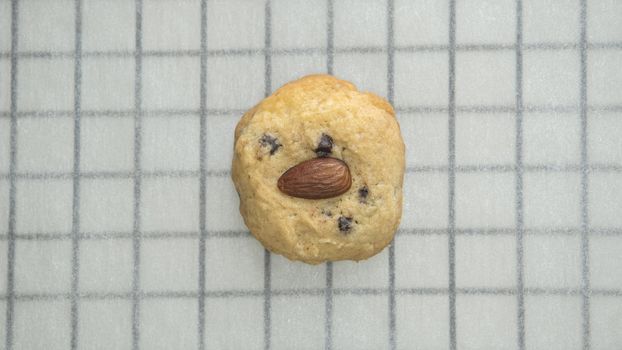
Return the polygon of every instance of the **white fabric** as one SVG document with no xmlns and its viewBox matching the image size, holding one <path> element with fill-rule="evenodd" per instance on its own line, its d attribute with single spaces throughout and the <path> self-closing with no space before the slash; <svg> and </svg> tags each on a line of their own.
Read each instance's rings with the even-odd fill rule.
<svg viewBox="0 0 622 350">
<path fill-rule="evenodd" d="M 202 44 L 202 9 L 200 1 L 143 0 L 138 23 L 134 2 L 82 0 L 77 37 L 75 1 L 18 1 L 16 61 L 11 59 L 11 3 L 0 2 L 0 277 L 0 324 L 5 325 L 8 306 L 13 322 L 0 332 L 3 345 L 9 328 L 13 349 L 68 349 L 73 338 L 80 349 L 128 349 L 133 343 L 142 349 L 191 349 L 199 346 L 199 334 L 206 349 L 412 349 L 446 349 L 454 342 L 461 349 L 574 349 L 589 341 L 592 349 L 620 349 L 622 345 L 622 38 L 622 1 L 589 1 L 587 5 L 585 62 L 581 62 L 581 10 L 579 2 L 522 0 L 522 55 L 517 56 L 517 7 L 514 1 L 456 1 L 454 26 L 450 26 L 450 1 L 271 0 L 207 1 L 204 48 Z M 330 70 L 337 76 L 394 101 L 408 151 L 403 220 L 390 257 L 389 248 L 365 262 L 310 266 L 271 255 L 267 271 L 263 247 L 249 236 L 238 211 L 238 199 L 229 176 L 234 128 L 243 111 L 290 79 Z M 201 213 L 201 164 L 205 165 L 205 213 Z M 202 267 L 199 232 L 205 217 L 205 261 Z M 199 308 L 201 271 L 205 277 L 204 314 Z M 137 23 L 143 56 L 135 56 Z M 79 111 L 79 134 L 74 131 L 74 111 Z M 455 299 L 455 337 L 450 334 Z M 81 47 L 81 60 L 74 60 L 75 47 Z M 136 165 L 144 175 L 136 186 Z M 15 276 L 12 285 L 7 285 L 9 268 Z M 11 139 L 16 157 L 11 168 Z M 200 161 L 202 143 L 205 147 L 205 163 Z M 11 84 L 11 70 L 16 68 L 15 85 Z M 74 90 L 76 68 L 81 75 Z M 587 85 L 581 88 L 583 68 Z M 207 123 L 202 136 L 201 116 Z M 74 168 L 76 150 L 80 169 Z"/>
</svg>

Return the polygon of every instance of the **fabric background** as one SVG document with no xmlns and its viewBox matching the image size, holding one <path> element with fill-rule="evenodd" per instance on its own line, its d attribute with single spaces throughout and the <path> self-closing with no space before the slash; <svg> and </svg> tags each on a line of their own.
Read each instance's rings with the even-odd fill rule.
<svg viewBox="0 0 622 350">
<path fill-rule="evenodd" d="M 184 1 L 0 0 L 0 305 L 1 343 L 10 349 L 621 349 L 622 342 L 622 2 L 614 0 L 567 1 L 355 0 Z M 407 147 L 404 214 L 394 245 L 368 261 L 309 266 L 266 253 L 244 227 L 229 172 L 234 127 L 242 112 L 290 79 L 317 72 L 329 72 L 389 99 L 394 104 Z"/>
</svg>

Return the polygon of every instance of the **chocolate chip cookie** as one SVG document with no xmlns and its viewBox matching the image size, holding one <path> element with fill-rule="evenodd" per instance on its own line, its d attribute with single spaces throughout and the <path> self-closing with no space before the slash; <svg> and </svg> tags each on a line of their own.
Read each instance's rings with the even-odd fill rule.
<svg viewBox="0 0 622 350">
<path fill-rule="evenodd" d="M 244 114 L 235 129 L 234 156 L 232 167 L 232 177 L 240 197 L 240 211 L 249 230 L 267 249 L 291 259 L 316 264 L 326 261 L 365 259 L 376 254 L 390 243 L 399 224 L 402 208 L 402 187 L 404 172 L 404 145 L 392 106 L 385 100 L 373 94 L 358 91 L 353 84 L 327 75 L 313 75 L 288 83 Z"/>
</svg>

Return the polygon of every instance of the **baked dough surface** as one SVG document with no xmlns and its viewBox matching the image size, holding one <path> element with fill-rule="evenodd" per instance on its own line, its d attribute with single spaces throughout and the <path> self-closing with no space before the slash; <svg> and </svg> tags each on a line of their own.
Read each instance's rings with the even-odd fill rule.
<svg viewBox="0 0 622 350">
<path fill-rule="evenodd" d="M 326 261 L 365 259 L 379 252 L 390 243 L 399 224 L 402 208 L 402 188 L 404 172 L 404 145 L 393 109 L 389 103 L 373 94 L 358 91 L 353 84 L 327 75 L 311 75 L 289 83 L 245 113 L 236 127 L 232 168 L 232 177 L 240 197 L 240 211 L 249 230 L 267 249 L 291 259 L 316 264 Z M 278 190 L 277 181 L 284 172 L 303 161 L 323 155 L 317 148 L 325 149 L 327 139 L 323 135 L 329 136 L 333 141 L 328 156 L 343 160 L 348 165 L 352 178 L 352 185 L 348 192 L 336 197 L 312 200 L 292 197 Z"/>
</svg>

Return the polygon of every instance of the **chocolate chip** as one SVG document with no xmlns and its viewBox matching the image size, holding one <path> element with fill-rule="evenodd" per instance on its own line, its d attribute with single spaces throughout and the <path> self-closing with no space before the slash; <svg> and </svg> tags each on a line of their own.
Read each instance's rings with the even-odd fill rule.
<svg viewBox="0 0 622 350">
<path fill-rule="evenodd" d="M 260 140 L 261 145 L 264 146 L 270 146 L 270 155 L 274 155 L 277 152 L 278 148 L 282 147 L 282 146 L 278 141 L 278 139 L 270 135 L 266 134 L 264 134 Z"/>
<path fill-rule="evenodd" d="M 322 214 L 326 215 L 324 216 L 332 217 L 332 212 L 329 210 L 322 210 Z"/>
<path fill-rule="evenodd" d="M 318 146 L 315 150 L 316 153 L 318 157 L 325 157 L 332 153 L 333 141 L 332 137 L 328 135 L 323 133 L 321 136 Z"/>
<path fill-rule="evenodd" d="M 351 217 L 347 217 L 341 216 L 338 220 L 338 227 L 341 232 L 349 232 L 352 228 L 352 219 Z"/>
<path fill-rule="evenodd" d="M 364 187 L 359 188 L 358 193 L 359 197 L 359 201 L 362 203 L 365 203 L 367 198 L 369 194 L 369 190 L 367 186 L 362 186 Z"/>
</svg>

